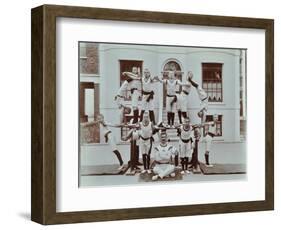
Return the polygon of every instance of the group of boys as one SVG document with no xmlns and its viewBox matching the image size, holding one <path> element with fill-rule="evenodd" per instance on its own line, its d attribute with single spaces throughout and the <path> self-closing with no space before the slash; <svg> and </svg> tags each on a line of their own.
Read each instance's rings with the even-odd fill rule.
<svg viewBox="0 0 281 230">
<path fill-rule="evenodd" d="M 90 125 L 98 123 L 107 143 L 110 145 L 120 164 L 120 170 L 125 166 L 120 153 L 117 148 L 116 143 L 109 127 L 126 127 L 130 129 L 126 137 L 121 138 L 124 141 L 131 140 L 131 157 L 130 161 L 131 171 L 138 169 L 141 164 L 138 158 L 140 152 L 142 155 L 143 169 L 140 173 L 154 173 L 152 180 L 169 176 L 174 177 L 176 168 L 181 168 L 181 174 L 188 174 L 192 169 L 194 173 L 199 171 L 198 160 L 198 144 L 201 139 L 205 142 L 205 162 L 207 167 L 213 167 L 209 162 L 209 156 L 212 140 L 216 133 L 217 116 L 214 116 L 214 120 L 210 122 L 206 122 L 206 116 L 208 108 L 208 98 L 206 92 L 194 81 L 192 72 L 188 72 L 185 83 L 176 78 L 176 73 L 172 71 L 168 71 L 168 78 L 164 79 L 157 76 L 152 77 L 149 70 L 145 69 L 142 77 L 139 68 L 133 67 L 131 72 L 122 72 L 125 79 L 114 98 L 120 111 L 120 124 L 114 125 L 105 122 L 103 115 L 99 115 L 96 121 L 86 123 Z M 156 124 L 154 109 L 155 98 L 154 85 L 158 81 L 166 86 L 166 100 L 167 122 L 160 121 Z M 189 95 L 193 86 L 196 90 L 200 102 L 200 108 L 197 114 L 201 120 L 200 124 L 191 125 L 188 110 Z M 168 143 L 167 129 L 177 129 L 179 149 Z M 128 106 L 125 100 L 128 90 L 131 94 L 131 107 Z M 131 113 L 132 108 L 133 119 L 129 122 L 125 121 L 126 114 Z M 179 124 L 175 124 L 175 114 L 177 110 L 179 118 Z M 159 144 L 153 148 L 155 138 L 159 138 Z M 139 97 L 141 97 L 141 112 L 138 107 Z M 150 161 L 152 151 L 154 162 Z"/>
</svg>

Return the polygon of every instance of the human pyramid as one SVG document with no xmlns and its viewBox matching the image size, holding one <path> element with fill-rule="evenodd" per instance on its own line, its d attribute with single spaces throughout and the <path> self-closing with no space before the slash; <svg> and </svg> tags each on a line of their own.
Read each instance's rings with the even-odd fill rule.
<svg viewBox="0 0 281 230">
<path fill-rule="evenodd" d="M 121 154 L 118 149 L 112 133 L 110 127 L 118 128 L 125 127 L 130 128 L 127 136 L 122 138 L 123 142 L 130 140 L 131 144 L 131 155 L 129 163 L 131 175 L 141 169 L 138 167 L 143 164 L 143 169 L 140 173 L 153 173 L 152 180 L 162 179 L 165 177 L 175 177 L 175 173 L 177 168 L 181 169 L 181 175 L 192 173 L 200 172 L 198 158 L 198 144 L 201 140 L 205 145 L 205 163 L 207 167 L 213 167 L 209 162 L 209 157 L 213 138 L 216 134 L 216 126 L 219 118 L 215 115 L 212 122 L 206 122 L 206 116 L 208 108 L 208 98 L 206 93 L 193 79 L 193 74 L 190 70 L 187 74 L 185 83 L 176 78 L 176 71 L 168 71 L 168 80 L 158 76 L 152 77 L 148 69 L 144 70 L 143 76 L 141 76 L 139 68 L 133 67 L 131 72 L 124 72 L 122 73 L 126 80 L 123 83 L 119 89 L 114 99 L 120 111 L 120 124 L 111 124 L 104 121 L 104 116 L 100 113 L 95 121 L 84 124 L 86 126 L 96 124 L 100 124 L 100 130 L 104 136 L 106 141 L 111 147 L 119 162 L 120 166 L 117 170 L 122 170 L 125 166 Z M 155 96 L 154 89 L 154 83 L 166 84 L 167 93 L 166 98 L 167 121 L 159 121 L 156 125 L 154 109 Z M 197 114 L 201 120 L 201 124 L 191 124 L 190 118 L 188 112 L 188 103 L 190 93 L 193 87 L 195 89 L 200 100 L 200 108 Z M 178 149 L 170 143 L 168 143 L 168 135 L 166 129 L 176 129 L 178 138 Z M 125 104 L 125 95 L 129 89 L 131 93 L 131 108 Z M 133 118 L 129 121 L 125 120 L 126 115 L 131 113 L 132 108 Z M 179 123 L 175 125 L 175 114 L 177 110 L 179 118 Z M 138 101 L 141 95 L 141 111 L 138 109 Z M 142 164 L 139 161 L 139 153 L 142 153 Z M 154 146 L 157 136 L 160 143 Z M 151 157 L 153 151 L 153 162 L 151 162 Z M 141 91 L 139 89 L 141 84 Z"/>
</svg>

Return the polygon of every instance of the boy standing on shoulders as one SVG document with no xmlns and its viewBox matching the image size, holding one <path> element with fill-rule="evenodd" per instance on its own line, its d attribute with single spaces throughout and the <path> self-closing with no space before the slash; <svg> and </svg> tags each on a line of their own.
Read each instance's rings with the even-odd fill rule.
<svg viewBox="0 0 281 230">
<path fill-rule="evenodd" d="M 137 123 L 138 121 L 139 113 L 138 106 L 138 102 L 140 94 L 139 93 L 141 82 L 140 70 L 136 67 L 132 67 L 132 72 L 124 72 L 122 73 L 123 75 L 131 78 L 132 80 L 129 85 L 130 85 L 131 95 L 131 99 L 132 99 L 131 103 L 133 111 L 133 123 Z"/>
</svg>

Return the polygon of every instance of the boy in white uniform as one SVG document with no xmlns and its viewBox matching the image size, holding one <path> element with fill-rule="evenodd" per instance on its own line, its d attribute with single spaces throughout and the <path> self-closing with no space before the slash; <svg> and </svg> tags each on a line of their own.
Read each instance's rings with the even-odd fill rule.
<svg viewBox="0 0 281 230">
<path fill-rule="evenodd" d="M 115 142 L 113 134 L 112 136 L 112 131 L 108 128 L 111 127 L 120 127 L 120 125 L 112 125 L 104 121 L 104 116 L 101 114 L 99 114 L 96 121 L 89 122 L 85 124 L 82 124 L 83 127 L 91 126 L 95 124 L 99 123 L 100 127 L 100 131 L 103 135 L 105 138 L 105 142 L 109 144 L 112 150 L 112 151 L 116 156 L 119 162 L 120 166 L 118 169 L 119 170 L 120 170 L 124 167 L 123 160 L 119 151 L 117 148 L 116 142 Z"/>
<path fill-rule="evenodd" d="M 152 180 L 157 180 L 158 178 L 163 179 L 163 178 L 168 176 L 175 177 L 175 165 L 173 165 L 172 161 L 173 155 L 174 157 L 177 153 L 177 152 L 176 148 L 171 145 L 170 146 L 167 142 L 167 135 L 165 131 L 162 131 L 160 135 L 161 136 L 161 140 L 160 144 L 156 147 L 154 153 L 155 165 L 153 169 L 153 173 L 157 174 L 152 177 Z"/>
<path fill-rule="evenodd" d="M 201 135 L 200 130 L 200 128 L 193 128 L 194 136 L 193 149 L 192 158 L 190 162 L 191 165 L 190 165 L 189 169 L 193 171 L 193 173 L 200 173 L 201 171 L 199 165 L 198 155 L 199 153 L 199 143 Z"/>
<path fill-rule="evenodd" d="M 204 89 L 191 79 L 193 79 L 193 74 L 190 70 L 188 73 L 188 80 L 191 84 L 193 86 L 196 88 L 198 96 L 201 102 L 200 107 L 198 114 L 198 115 L 201 119 L 201 123 L 204 123 L 206 120 L 206 116 L 208 108 L 208 98 L 207 94 Z"/>
<path fill-rule="evenodd" d="M 188 165 L 190 158 L 191 160 L 193 149 L 193 139 L 194 135 L 193 132 L 191 124 L 190 126 L 190 122 L 189 118 L 184 118 L 183 120 L 183 124 L 178 127 L 179 145 L 179 154 L 181 162 L 182 168 L 181 174 L 189 173 L 188 169 Z"/>
<path fill-rule="evenodd" d="M 146 172 L 151 173 L 150 166 L 150 152 L 152 143 L 151 140 L 153 133 L 153 128 L 154 130 L 153 124 L 149 119 L 149 114 L 146 110 L 143 115 L 143 119 L 139 126 L 139 132 L 138 130 L 139 139 L 140 153 L 141 151 L 142 155 L 144 170 L 141 172 L 144 173 Z"/>
<path fill-rule="evenodd" d="M 156 124 L 155 120 L 154 109 L 154 98 L 153 83 L 157 81 L 158 81 L 158 77 L 151 77 L 151 75 L 148 69 L 145 69 L 144 71 L 144 75 L 142 79 L 142 100 L 141 111 L 140 120 L 141 122 L 143 118 L 143 114 L 145 111 L 149 111 L 149 114 L 150 120 L 154 125 Z"/>
<path fill-rule="evenodd" d="M 175 126 L 174 125 L 175 114 L 176 108 L 176 104 L 177 100 L 176 89 L 177 86 L 181 86 L 185 85 L 180 81 L 176 79 L 175 80 L 174 72 L 170 71 L 169 73 L 168 71 L 168 79 L 160 80 L 159 81 L 164 83 L 167 87 L 166 106 L 168 122 L 168 125 L 171 127 Z"/>
<path fill-rule="evenodd" d="M 205 143 L 205 162 L 207 167 L 213 167 L 213 165 L 209 163 L 209 157 L 211 150 L 213 139 L 217 134 L 217 127 L 218 117 L 217 115 L 213 115 L 213 121 L 211 122 L 207 122 L 204 126 L 204 136 L 203 143 Z"/>
<path fill-rule="evenodd" d="M 130 85 L 131 95 L 131 101 L 133 112 L 133 117 L 134 115 L 133 122 L 133 123 L 137 123 L 138 121 L 139 112 L 138 107 L 138 102 L 140 94 L 139 93 L 141 82 L 140 71 L 137 67 L 133 67 L 132 70 L 132 72 L 123 72 L 122 74 L 131 78 L 132 78 L 132 80 L 129 85 Z"/>
</svg>

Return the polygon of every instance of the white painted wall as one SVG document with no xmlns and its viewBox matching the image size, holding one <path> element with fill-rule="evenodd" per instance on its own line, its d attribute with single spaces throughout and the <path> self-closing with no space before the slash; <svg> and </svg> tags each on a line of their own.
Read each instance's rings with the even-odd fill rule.
<svg viewBox="0 0 281 230">
<path fill-rule="evenodd" d="M 209 107 L 208 114 L 218 114 L 223 116 L 223 135 L 215 139 L 228 142 L 235 142 L 240 141 L 239 90 L 239 50 L 227 49 L 194 48 L 182 47 L 152 46 L 109 44 L 100 44 L 99 50 L 100 56 L 100 112 L 104 114 L 106 120 L 115 123 L 119 123 L 119 116 L 115 115 L 119 113 L 117 106 L 114 101 L 114 97 L 120 86 L 120 67 L 119 60 L 138 60 L 143 61 L 143 68 L 148 68 L 152 75 L 161 75 L 164 65 L 170 60 L 178 61 L 184 73 L 183 81 L 186 81 L 185 76 L 190 69 L 194 74 L 194 80 L 202 85 L 202 62 L 209 62 L 223 63 L 223 102 L 219 103 L 209 103 Z M 189 103 L 192 123 L 201 123 L 196 113 L 199 109 L 200 101 L 194 88 L 189 97 Z M 155 107 L 156 117 L 158 117 L 159 107 L 162 103 L 163 95 L 163 88 L 161 83 L 155 83 Z M 112 129 L 117 139 L 120 140 L 120 129 Z"/>
</svg>

